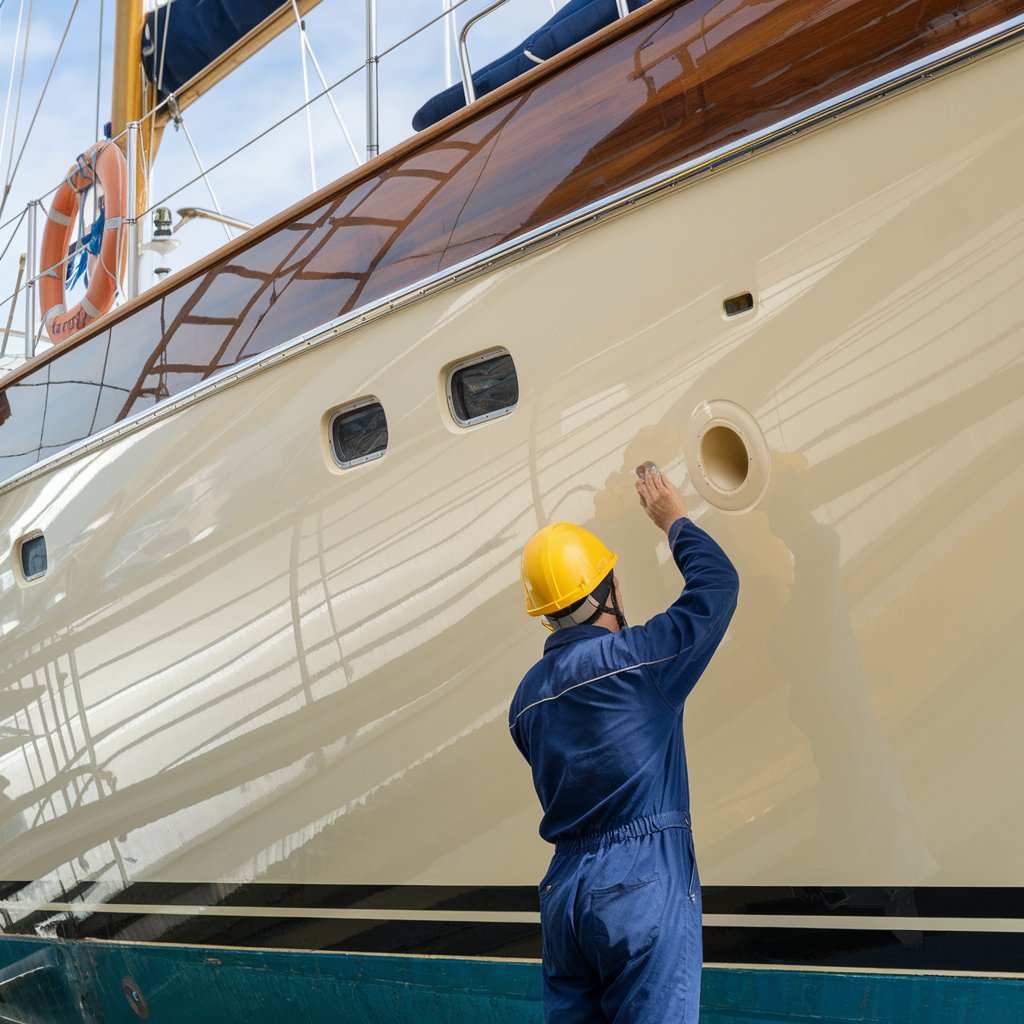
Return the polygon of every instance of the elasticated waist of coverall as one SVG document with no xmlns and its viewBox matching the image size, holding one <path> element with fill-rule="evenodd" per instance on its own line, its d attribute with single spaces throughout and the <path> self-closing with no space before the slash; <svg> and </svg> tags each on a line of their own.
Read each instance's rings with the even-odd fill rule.
<svg viewBox="0 0 1024 1024">
<path fill-rule="evenodd" d="M 609 831 L 590 833 L 557 841 L 555 845 L 557 853 L 578 853 L 598 850 L 602 847 L 656 833 L 667 829 L 692 827 L 689 812 L 665 812 L 658 814 L 642 817 Z"/>
</svg>

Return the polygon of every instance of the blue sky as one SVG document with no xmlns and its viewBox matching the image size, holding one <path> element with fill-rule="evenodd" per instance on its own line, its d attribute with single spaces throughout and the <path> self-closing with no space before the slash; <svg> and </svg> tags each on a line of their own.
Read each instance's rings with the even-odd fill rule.
<svg viewBox="0 0 1024 1024">
<path fill-rule="evenodd" d="M 58 184 L 77 156 L 95 141 L 99 82 L 99 123 L 110 120 L 114 0 L 79 0 L 72 24 L 30 136 L 25 135 L 75 0 L 34 0 L 25 76 L 16 132 L 14 123 L 21 48 L 19 44 L 7 129 L 0 157 L 0 177 L 7 181 L 9 168 L 21 155 L 0 224 L 18 216 L 29 200 L 42 197 Z M 208 168 L 303 104 L 299 32 L 292 26 L 258 55 L 183 113 L 201 159 Z M 209 174 L 224 212 L 256 224 L 312 192 L 305 113 L 299 113 L 260 141 Z M 380 61 L 381 152 L 412 134 L 410 119 L 422 101 L 444 86 L 444 35 L 439 23 Z M 329 85 L 365 61 L 365 0 L 324 0 L 306 18 L 307 34 Z M 150 197 L 151 205 L 213 207 L 208 189 L 201 181 L 177 191 L 199 172 L 183 133 L 169 128 L 156 159 Z M 472 30 L 469 53 L 475 68 L 509 49 L 552 14 L 553 0 L 512 0 Z M 311 107 L 317 186 L 322 186 L 353 169 L 355 162 L 326 98 Z M 442 0 L 378 0 L 379 49 L 384 50 L 441 11 Z M 172 255 L 157 261 L 177 271 L 227 241 L 220 225 L 199 221 L 186 225 L 178 236 L 182 244 Z M 361 73 L 331 92 L 359 153 L 365 153 L 365 75 Z M 6 101 L 20 4 L 25 11 L 21 26 L 22 44 L 30 0 L 4 0 L 0 12 L 0 111 Z M 25 224 L 0 229 L 0 249 L 11 244 L 0 264 L 0 300 L 7 300 L 14 289 L 19 254 L 26 249 Z M 486 5 L 486 0 L 469 0 L 455 13 L 459 24 Z M 151 284 L 154 257 L 144 258 L 141 286 Z M 307 63 L 311 95 L 322 90 L 312 65 Z M 0 332 L 6 324 L 9 303 L 0 304 Z M 23 327 L 23 304 L 19 299 L 14 326 Z M 458 80 L 457 60 L 453 50 L 451 74 Z"/>
</svg>

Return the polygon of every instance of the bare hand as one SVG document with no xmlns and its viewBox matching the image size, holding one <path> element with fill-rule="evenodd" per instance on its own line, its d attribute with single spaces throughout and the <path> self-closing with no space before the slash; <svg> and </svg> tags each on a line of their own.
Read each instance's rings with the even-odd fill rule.
<svg viewBox="0 0 1024 1024">
<path fill-rule="evenodd" d="M 636 468 L 637 478 L 635 486 L 640 498 L 641 504 L 655 525 L 667 533 L 672 524 L 680 518 L 686 515 L 685 507 L 678 493 L 665 478 L 653 463 L 647 462 Z"/>
</svg>

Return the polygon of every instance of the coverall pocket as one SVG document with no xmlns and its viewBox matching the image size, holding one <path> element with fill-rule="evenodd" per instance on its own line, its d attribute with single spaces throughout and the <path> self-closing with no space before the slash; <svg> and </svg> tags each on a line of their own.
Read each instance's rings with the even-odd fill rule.
<svg viewBox="0 0 1024 1024">
<path fill-rule="evenodd" d="M 594 952 L 602 976 L 615 975 L 630 961 L 649 951 L 657 939 L 664 904 L 661 879 L 657 873 L 642 878 L 590 891 L 590 909 L 593 919 Z"/>
</svg>

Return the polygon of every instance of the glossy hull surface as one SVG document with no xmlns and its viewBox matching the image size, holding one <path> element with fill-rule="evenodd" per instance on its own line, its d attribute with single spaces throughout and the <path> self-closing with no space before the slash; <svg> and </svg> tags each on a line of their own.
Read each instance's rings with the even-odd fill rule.
<svg viewBox="0 0 1024 1024">
<path fill-rule="evenodd" d="M 432 293 L 8 490 L 0 499 L 2 558 L 5 818 L 0 863 L 7 931 L 152 942 L 532 957 L 538 952 L 534 885 L 547 863 L 529 774 L 507 736 L 506 710 L 517 680 L 539 653 L 544 633 L 522 614 L 517 558 L 530 532 L 555 518 L 584 523 L 618 550 L 627 615 L 638 622 L 672 600 L 680 584 L 668 552 L 634 501 L 632 467 L 650 457 L 676 479 L 700 473 L 683 455 L 714 402 L 729 401 L 752 416 L 766 445 L 767 490 L 754 507 L 727 514 L 684 487 L 693 517 L 721 541 L 742 574 L 740 610 L 685 716 L 710 961 L 1010 973 L 1024 961 L 1021 763 L 1024 459 L 1024 312 L 1012 297 L 1024 271 L 1024 111 L 1019 92 L 1024 52 L 1018 45 L 666 195 Z M 518 369 L 521 401 L 511 415 L 462 431 L 446 410 L 444 368 L 497 345 L 510 351 Z M 334 408 L 373 395 L 387 410 L 391 442 L 383 459 L 342 471 L 328 455 L 324 431 Z M 40 582 L 21 583 L 10 560 L 14 540 L 38 530 L 46 536 L 52 568 Z M 727 318 L 722 300 L 748 291 L 757 299 L 751 312 Z"/>
</svg>

